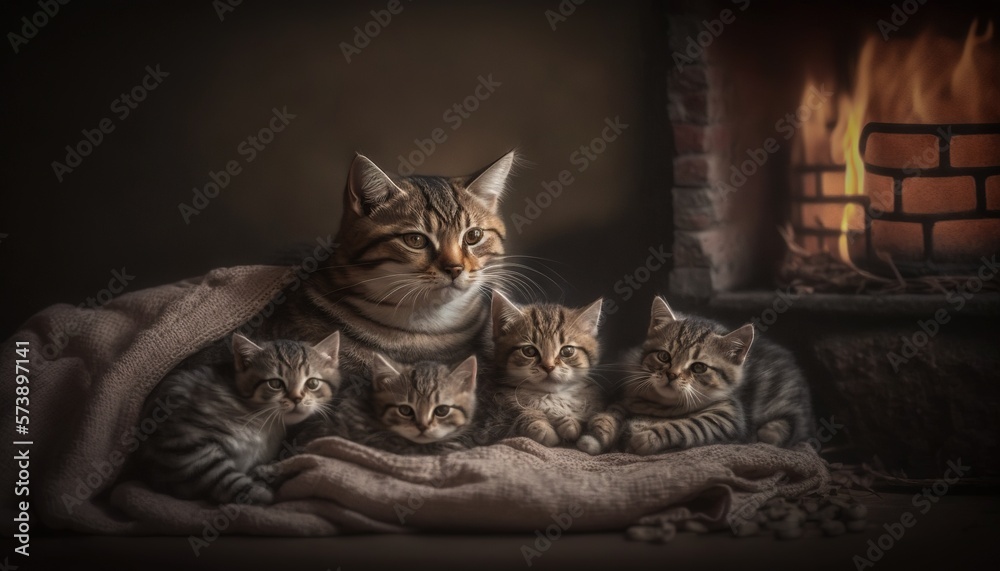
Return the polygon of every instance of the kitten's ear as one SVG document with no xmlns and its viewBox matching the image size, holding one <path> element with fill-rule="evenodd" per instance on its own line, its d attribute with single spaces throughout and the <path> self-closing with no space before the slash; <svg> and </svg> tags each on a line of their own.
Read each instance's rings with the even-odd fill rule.
<svg viewBox="0 0 1000 571">
<path fill-rule="evenodd" d="M 340 334 L 337 330 L 313 346 L 314 349 L 329 359 L 334 367 L 338 366 L 339 360 Z"/>
<path fill-rule="evenodd" d="M 491 314 L 494 334 L 504 333 L 510 328 L 514 321 L 522 316 L 522 312 L 517 306 L 498 291 L 494 290 L 492 296 Z"/>
<path fill-rule="evenodd" d="M 477 359 L 473 354 L 452 370 L 451 375 L 457 378 L 462 379 L 462 383 L 461 387 L 464 392 L 472 392 L 476 389 L 477 367 Z"/>
<path fill-rule="evenodd" d="M 358 154 L 350 166 L 347 188 L 347 201 L 352 210 L 360 216 L 368 215 L 379 206 L 406 194 L 381 169 L 365 156 Z"/>
<path fill-rule="evenodd" d="M 737 365 L 743 365 L 751 345 L 754 339 L 754 328 L 752 324 L 747 324 L 726 335 L 721 337 L 723 344 L 723 349 L 727 358 Z"/>
<path fill-rule="evenodd" d="M 649 327 L 650 332 L 663 325 L 677 321 L 677 318 L 665 300 L 659 296 L 655 296 L 651 308 L 651 319 Z"/>
<path fill-rule="evenodd" d="M 579 310 L 578 317 L 581 326 L 585 328 L 593 336 L 597 335 L 601 316 L 601 312 L 603 304 L 603 298 L 600 298 L 588 306 Z"/>
<path fill-rule="evenodd" d="M 478 199 L 492 211 L 496 211 L 500 200 L 505 192 L 506 181 L 512 169 L 515 159 L 515 151 L 511 151 L 477 174 L 473 181 L 467 185 L 466 190 Z"/>
<path fill-rule="evenodd" d="M 242 372 L 247 368 L 247 361 L 255 354 L 263 349 L 244 336 L 237 333 L 233 333 L 232 348 L 234 356 L 234 363 L 236 370 Z"/>
<path fill-rule="evenodd" d="M 371 374 L 373 386 L 378 390 L 383 390 L 397 378 L 400 374 L 395 365 L 390 360 L 378 353 L 374 353 L 371 369 Z"/>
</svg>

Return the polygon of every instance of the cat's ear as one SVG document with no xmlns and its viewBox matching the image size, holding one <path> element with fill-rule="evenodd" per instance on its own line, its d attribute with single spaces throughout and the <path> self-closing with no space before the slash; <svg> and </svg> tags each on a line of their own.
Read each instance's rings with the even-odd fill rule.
<svg viewBox="0 0 1000 571">
<path fill-rule="evenodd" d="M 466 186 L 466 190 L 478 199 L 492 211 L 496 211 L 506 188 L 506 182 L 514 164 L 515 158 L 515 151 L 510 151 L 492 164 L 476 175 L 472 182 Z"/>
<path fill-rule="evenodd" d="M 248 360 L 263 349 L 246 337 L 234 332 L 232 342 L 232 349 L 234 356 L 234 364 L 237 371 L 242 372 L 247 368 Z"/>
<path fill-rule="evenodd" d="M 728 334 L 721 337 L 723 344 L 723 350 L 727 358 L 737 365 L 743 365 L 751 345 L 754 339 L 754 328 L 752 324 L 747 324 Z"/>
<path fill-rule="evenodd" d="M 655 329 L 669 323 L 677 321 L 677 318 L 665 300 L 659 296 L 655 296 L 651 308 L 649 331 L 651 332 Z"/>
<path fill-rule="evenodd" d="M 394 183 L 386 173 L 365 156 L 358 154 L 352 163 L 349 172 L 347 188 L 347 200 L 351 209 L 360 216 L 365 216 L 369 214 L 379 206 L 388 202 L 396 197 L 405 196 L 405 192 Z"/>
<path fill-rule="evenodd" d="M 454 377 L 462 380 L 461 389 L 465 392 L 472 392 L 476 389 L 477 366 L 477 360 L 475 355 L 472 355 L 457 366 L 452 370 L 451 375 Z"/>
<path fill-rule="evenodd" d="M 587 306 L 579 310 L 577 318 L 581 327 L 585 328 L 592 336 L 597 336 L 603 302 L 603 298 L 599 298 L 598 300 Z"/>
<path fill-rule="evenodd" d="M 378 390 L 385 390 L 400 374 L 394 363 L 385 357 L 378 353 L 374 353 L 371 369 L 372 384 Z"/>
<path fill-rule="evenodd" d="M 522 312 L 517 306 L 498 291 L 494 290 L 492 296 L 491 312 L 494 334 L 504 333 L 512 326 L 513 322 L 522 316 Z"/>
<path fill-rule="evenodd" d="M 330 360 L 331 366 L 336 367 L 339 362 L 340 332 L 336 331 L 325 338 L 313 346 L 316 351 Z"/>
</svg>

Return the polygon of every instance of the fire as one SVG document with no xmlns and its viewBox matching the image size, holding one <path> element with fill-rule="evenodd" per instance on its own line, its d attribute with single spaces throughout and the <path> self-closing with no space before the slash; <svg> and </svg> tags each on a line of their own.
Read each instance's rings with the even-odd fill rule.
<svg viewBox="0 0 1000 571">
<path fill-rule="evenodd" d="M 807 165 L 843 165 L 845 169 L 844 189 L 824 189 L 824 194 L 864 195 L 864 169 L 859 148 L 861 131 L 868 122 L 907 123 L 975 123 L 1000 122 L 1000 52 L 993 41 L 994 25 L 973 20 L 964 40 L 945 36 L 926 30 L 914 38 L 885 41 L 874 35 L 867 38 L 859 54 L 852 89 L 841 90 L 836 109 L 817 114 L 804 124 L 800 135 L 803 148 L 792 157 L 795 163 Z M 865 213 L 855 204 L 843 208 L 839 254 L 844 261 L 850 263 L 851 233 L 864 231 Z M 920 156 L 913 157 L 913 168 L 921 169 Z M 811 80 L 806 87 L 817 84 Z"/>
</svg>

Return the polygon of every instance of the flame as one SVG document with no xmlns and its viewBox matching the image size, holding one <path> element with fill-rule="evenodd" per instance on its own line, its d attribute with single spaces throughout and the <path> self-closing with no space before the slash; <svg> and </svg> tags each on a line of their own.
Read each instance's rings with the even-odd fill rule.
<svg viewBox="0 0 1000 571">
<path fill-rule="evenodd" d="M 800 136 L 804 148 L 793 157 L 795 163 L 844 165 L 846 173 L 843 195 L 864 195 L 864 169 L 859 147 L 861 130 L 869 122 L 918 123 L 967 123 L 1000 122 L 1000 52 L 993 41 L 994 27 L 992 20 L 981 26 L 978 19 L 972 22 L 964 40 L 940 35 L 928 29 L 911 39 L 895 39 L 884 41 L 876 36 L 868 36 L 859 54 L 852 90 L 848 93 L 841 89 L 836 108 L 836 124 L 829 128 L 833 113 L 824 109 L 803 125 Z M 860 206 L 848 205 L 844 209 L 838 250 L 842 260 L 850 263 L 850 234 L 864 232 L 865 216 Z M 817 83 L 811 79 L 807 84 L 807 90 Z M 919 168 L 919 157 L 914 157 L 915 167 Z M 828 195 L 832 189 L 823 189 Z"/>
</svg>

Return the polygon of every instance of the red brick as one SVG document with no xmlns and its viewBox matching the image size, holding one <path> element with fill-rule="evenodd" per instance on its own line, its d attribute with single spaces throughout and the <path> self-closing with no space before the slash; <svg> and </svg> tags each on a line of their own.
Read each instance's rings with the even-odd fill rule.
<svg viewBox="0 0 1000 571">
<path fill-rule="evenodd" d="M 938 262 L 968 263 L 978 262 L 982 256 L 989 256 L 1000 252 L 1000 219 L 980 219 L 976 220 L 965 220 L 947 221 L 935 223 L 933 230 L 933 257 Z"/>
<path fill-rule="evenodd" d="M 731 143 L 731 129 L 725 125 L 704 125 L 685 123 L 678 123 L 673 125 L 675 145 L 675 150 L 679 154 L 699 153 L 713 151 L 727 151 Z"/>
<path fill-rule="evenodd" d="M 821 188 L 823 196 L 843 196 L 846 191 L 845 187 L 846 181 L 846 172 L 841 172 L 832 171 L 821 173 Z"/>
<path fill-rule="evenodd" d="M 876 132 L 869 135 L 866 146 L 864 157 L 866 163 L 889 168 L 904 168 L 923 169 L 937 167 L 940 162 L 938 151 L 938 138 L 933 135 L 893 134 Z"/>
<path fill-rule="evenodd" d="M 1000 176 L 993 176 L 986 179 L 986 208 L 989 210 L 1000 210 Z"/>
<path fill-rule="evenodd" d="M 815 173 L 804 173 L 799 175 L 801 196 L 808 197 L 817 197 L 819 191 L 817 185 Z"/>
<path fill-rule="evenodd" d="M 975 181 L 970 175 L 961 177 L 914 177 L 903 179 L 902 185 L 903 212 L 915 214 L 948 213 L 974 211 L 977 205 Z"/>
<path fill-rule="evenodd" d="M 864 192 L 869 198 L 873 211 L 880 212 L 892 212 L 894 209 L 895 199 L 894 178 L 874 174 L 867 172 L 864 175 Z"/>
<path fill-rule="evenodd" d="M 843 203 L 810 203 L 800 203 L 803 228 L 839 230 L 842 225 L 844 214 Z"/>
<path fill-rule="evenodd" d="M 924 260 L 923 235 L 922 225 L 918 223 L 896 222 L 881 220 L 873 220 L 871 226 L 872 247 L 876 252 L 883 251 L 891 255 L 894 261 L 920 261 Z"/>
<path fill-rule="evenodd" d="M 975 167 L 996 166 L 1000 165 L 1000 134 L 982 134 L 980 135 L 954 135 L 951 139 L 951 165 L 957 167 Z"/>
</svg>

